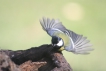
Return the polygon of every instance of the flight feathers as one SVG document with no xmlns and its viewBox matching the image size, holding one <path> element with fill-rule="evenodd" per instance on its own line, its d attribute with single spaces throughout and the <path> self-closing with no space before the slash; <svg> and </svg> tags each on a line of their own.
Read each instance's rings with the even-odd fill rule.
<svg viewBox="0 0 106 71">
<path fill-rule="evenodd" d="M 40 20 L 40 23 L 44 30 L 47 31 L 51 30 L 52 29 L 57 29 L 63 32 L 66 30 L 66 29 L 59 20 L 51 19 L 51 20 L 48 18 L 42 18 L 44 19 Z"/>
<path fill-rule="evenodd" d="M 73 31 L 67 30 L 66 33 L 69 37 L 70 36 L 73 41 L 74 45 L 73 51 L 71 52 L 78 54 L 89 54 L 89 50 L 90 51 L 94 50 L 91 48 L 89 48 L 93 45 L 89 43 L 90 41 L 86 39 L 88 38 L 84 37 L 81 35 L 74 33 Z"/>
<path fill-rule="evenodd" d="M 63 45 L 68 47 L 63 47 L 67 49 L 67 51 L 70 51 L 77 54 L 88 54 L 89 52 L 90 51 L 94 49 L 90 48 L 92 46 L 89 42 L 91 41 L 87 40 L 87 38 L 82 36 L 82 35 L 77 34 L 74 32 L 65 28 L 59 20 L 51 19 L 51 20 L 48 18 L 42 18 L 44 19 L 40 20 L 40 23 L 42 27 L 50 36 L 54 36 L 54 33 L 62 33 L 67 36 L 68 36 L 71 42 L 69 43 L 71 44 L 65 45 L 65 44 Z"/>
</svg>

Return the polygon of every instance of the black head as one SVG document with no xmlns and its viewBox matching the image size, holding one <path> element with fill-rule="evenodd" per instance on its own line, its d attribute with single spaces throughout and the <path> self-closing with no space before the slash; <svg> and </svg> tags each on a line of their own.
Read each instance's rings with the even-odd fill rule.
<svg viewBox="0 0 106 71">
<path fill-rule="evenodd" d="M 64 44 L 63 40 L 59 37 L 55 36 L 52 37 L 52 42 L 53 46 L 57 46 L 62 47 Z"/>
</svg>

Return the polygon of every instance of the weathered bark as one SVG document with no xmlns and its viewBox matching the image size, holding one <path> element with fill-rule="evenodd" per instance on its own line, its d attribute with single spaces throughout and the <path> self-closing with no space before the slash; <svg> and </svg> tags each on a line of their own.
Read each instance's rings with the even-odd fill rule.
<svg viewBox="0 0 106 71">
<path fill-rule="evenodd" d="M 1 50 L 0 53 L 1 51 L 0 56 L 1 54 L 0 61 L 0 69 L 1 69 L 0 71 L 72 71 L 71 67 L 70 66 L 64 57 L 61 52 L 57 51 L 58 50 L 53 48 L 57 48 L 59 47 L 54 47 L 51 45 L 41 45 L 43 46 L 35 47 L 25 50 L 20 50 L 16 51 L 8 50 Z M 7 66 L 3 67 L 3 60 L 7 61 L 8 64 L 7 67 L 5 67 Z M 3 70 L 3 68 L 9 69 L 7 70 Z"/>
<path fill-rule="evenodd" d="M 3 52 L 1 50 L 0 55 L 0 71 L 20 71 L 22 70 L 18 67 L 20 66 L 18 66 L 12 62 L 10 58 L 8 57 L 10 56 L 8 56 Z"/>
<path fill-rule="evenodd" d="M 39 68 L 47 63 L 45 62 L 34 62 L 28 61 L 24 63 L 19 66 L 21 70 L 22 71 L 38 71 L 38 67 Z"/>
</svg>

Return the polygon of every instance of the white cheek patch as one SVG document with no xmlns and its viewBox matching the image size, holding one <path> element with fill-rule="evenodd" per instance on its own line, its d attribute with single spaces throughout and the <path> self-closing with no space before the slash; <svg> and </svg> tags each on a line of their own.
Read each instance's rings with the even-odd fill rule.
<svg viewBox="0 0 106 71">
<path fill-rule="evenodd" d="M 63 46 L 64 43 L 62 39 L 57 43 L 57 46 Z"/>
</svg>

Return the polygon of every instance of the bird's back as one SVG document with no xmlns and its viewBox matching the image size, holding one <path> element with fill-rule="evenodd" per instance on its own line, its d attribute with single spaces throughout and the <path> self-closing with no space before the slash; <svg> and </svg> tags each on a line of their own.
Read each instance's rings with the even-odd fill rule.
<svg viewBox="0 0 106 71">
<path fill-rule="evenodd" d="M 53 34 L 53 36 L 57 36 L 61 38 L 63 40 L 64 44 L 65 45 L 69 46 L 71 44 L 70 41 L 71 43 L 70 37 L 65 34 L 64 33 L 59 31 L 55 31 Z"/>
</svg>

